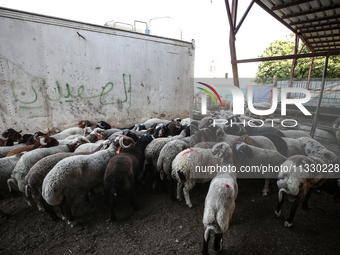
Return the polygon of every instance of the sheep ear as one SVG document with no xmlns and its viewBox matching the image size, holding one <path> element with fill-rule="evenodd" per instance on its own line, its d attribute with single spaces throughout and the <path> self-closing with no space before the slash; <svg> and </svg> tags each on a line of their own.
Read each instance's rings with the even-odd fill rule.
<svg viewBox="0 0 340 255">
<path fill-rule="evenodd" d="M 241 146 L 240 150 L 242 151 L 247 158 L 251 158 L 253 157 L 253 153 L 250 147 L 246 145 L 242 145 L 244 146 Z"/>
<path fill-rule="evenodd" d="M 215 155 L 214 158 L 218 158 L 222 157 L 223 153 L 222 147 Z"/>
</svg>

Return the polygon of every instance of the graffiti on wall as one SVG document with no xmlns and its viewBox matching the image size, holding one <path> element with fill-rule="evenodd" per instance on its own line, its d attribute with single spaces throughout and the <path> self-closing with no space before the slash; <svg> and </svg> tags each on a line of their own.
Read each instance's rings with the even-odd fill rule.
<svg viewBox="0 0 340 255">
<path fill-rule="evenodd" d="M 89 95 L 89 93 L 86 89 L 84 85 L 79 86 L 78 89 L 72 91 L 76 91 L 76 94 L 71 92 L 72 89 L 70 85 L 66 83 L 64 88 L 57 80 L 56 83 L 57 97 L 54 98 L 47 94 L 47 100 L 52 102 L 59 101 L 63 101 L 69 103 L 74 102 L 74 99 L 79 99 L 86 100 L 98 98 L 99 104 L 103 106 L 106 105 L 111 105 L 120 103 L 124 103 L 128 102 L 129 97 L 129 104 L 131 107 L 131 74 L 128 78 L 129 85 L 127 85 L 125 74 L 123 74 L 123 78 L 124 100 L 113 100 L 113 94 L 115 91 L 115 87 L 113 82 L 109 82 L 103 87 L 99 94 L 93 95 Z M 30 86 L 34 95 L 33 98 L 26 101 L 18 97 L 15 90 L 15 81 L 13 80 L 11 84 L 13 97 L 20 103 L 19 108 L 24 109 L 29 109 L 40 108 L 43 106 L 34 106 L 32 105 L 40 101 L 36 88 L 34 86 L 37 82 L 41 86 L 46 86 L 46 81 L 42 78 L 32 78 Z"/>
</svg>

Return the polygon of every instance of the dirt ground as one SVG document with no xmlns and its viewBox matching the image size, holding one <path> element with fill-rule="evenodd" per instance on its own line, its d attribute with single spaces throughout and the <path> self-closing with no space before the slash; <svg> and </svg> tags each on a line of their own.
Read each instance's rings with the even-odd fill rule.
<svg viewBox="0 0 340 255">
<path fill-rule="evenodd" d="M 12 216 L 0 219 L 0 254 L 129 254 L 200 254 L 203 235 L 203 229 L 202 220 L 205 196 L 209 187 L 209 183 L 196 185 L 190 193 L 194 208 L 190 209 L 184 202 L 174 202 L 170 200 L 169 193 L 141 190 L 138 196 L 141 208 L 138 212 L 133 212 L 127 201 L 121 199 L 118 203 L 117 214 L 118 222 L 107 222 L 109 215 L 109 207 L 106 199 L 100 192 L 91 197 L 89 202 L 82 202 L 75 205 L 74 212 L 75 216 L 80 220 L 79 224 L 72 228 L 63 221 L 53 222 L 46 213 L 40 211 L 35 207 L 29 206 L 22 196 L 8 196 L 0 202 L 0 208 Z M 284 218 L 289 214 L 290 206 L 288 202 L 283 205 L 281 217 L 277 218 L 274 214 L 277 200 L 277 188 L 274 182 L 267 197 L 263 197 L 261 192 L 264 181 L 259 179 L 239 179 L 239 193 L 236 203 L 236 207 L 230 227 L 223 239 L 223 249 L 219 254 L 340 254 L 340 205 L 334 203 L 332 197 L 325 193 L 313 193 L 310 200 L 312 211 L 306 212 L 299 208 L 291 228 L 284 227 Z M 214 254 L 211 241 L 209 249 L 210 254 Z"/>
</svg>

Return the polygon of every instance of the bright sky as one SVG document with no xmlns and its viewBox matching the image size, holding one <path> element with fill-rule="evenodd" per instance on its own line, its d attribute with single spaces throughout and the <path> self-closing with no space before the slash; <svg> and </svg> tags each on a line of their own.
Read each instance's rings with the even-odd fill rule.
<svg viewBox="0 0 340 255">
<path fill-rule="evenodd" d="M 128 23 L 133 25 L 135 20 L 149 22 L 151 18 L 169 16 L 173 19 L 155 19 L 151 21 L 151 34 L 173 38 L 180 39 L 180 28 L 182 32 L 182 37 L 185 42 L 194 39 L 196 47 L 195 54 L 195 77 L 211 77 L 224 78 L 224 73 L 228 73 L 232 78 L 232 70 L 230 62 L 229 37 L 229 26 L 225 3 L 221 0 L 184 0 L 174 0 L 170 1 L 160 0 L 99 0 L 95 1 L 65 0 L 54 1 L 38 0 L 0 0 L 0 6 L 24 11 L 99 25 L 103 25 L 108 21 Z M 236 37 L 237 59 L 257 58 L 272 41 L 285 39 L 291 32 L 284 26 L 255 4 L 254 4 Z M 238 64 L 240 78 L 253 78 L 256 74 L 258 63 Z M 251 0 L 240 0 L 238 6 L 238 21 L 242 17 Z M 216 73 L 211 73 L 211 67 L 216 62 Z M 144 29 L 140 23 L 139 27 Z"/>
</svg>

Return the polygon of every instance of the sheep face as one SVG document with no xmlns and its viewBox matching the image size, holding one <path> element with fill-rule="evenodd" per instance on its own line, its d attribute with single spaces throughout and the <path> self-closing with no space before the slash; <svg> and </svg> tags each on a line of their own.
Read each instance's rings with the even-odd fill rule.
<svg viewBox="0 0 340 255">
<path fill-rule="evenodd" d="M 33 149 L 38 148 L 49 147 L 58 146 L 59 144 L 58 140 L 52 137 L 46 135 L 41 137 L 34 143 Z"/>
<path fill-rule="evenodd" d="M 39 131 L 35 133 L 30 137 L 29 136 L 28 142 L 27 140 L 26 145 L 31 145 L 35 144 L 38 140 L 38 137 L 45 135 L 45 134 Z"/>
<path fill-rule="evenodd" d="M 84 129 L 84 128 L 89 127 L 93 126 L 92 125 L 92 123 L 88 120 L 82 120 L 78 122 L 77 126 Z"/>
<path fill-rule="evenodd" d="M 245 144 L 240 142 L 235 142 L 233 145 L 233 152 L 236 157 L 237 162 L 241 163 L 242 162 L 247 158 L 252 158 L 253 156 L 253 152 L 251 148 Z"/>
<path fill-rule="evenodd" d="M 213 118 L 209 117 L 204 117 L 206 118 L 203 118 L 200 122 L 198 126 L 199 129 L 206 128 L 207 128 L 214 123 L 214 122 Z"/>
<path fill-rule="evenodd" d="M 225 155 L 229 155 L 232 154 L 232 150 L 229 144 L 222 142 L 223 143 L 219 143 L 213 146 L 212 150 L 212 154 L 213 154 L 215 158 L 219 158 Z"/>
<path fill-rule="evenodd" d="M 242 135 L 241 137 L 234 140 L 234 142 L 241 141 L 239 142 L 243 142 L 249 145 L 256 146 L 257 146 L 255 142 L 250 136 L 246 134 L 247 135 Z"/>
<path fill-rule="evenodd" d="M 15 143 L 13 142 L 19 142 L 23 139 L 20 133 L 23 131 L 15 131 L 14 129 L 10 128 L 3 132 L 1 136 L 3 140 L 7 140 L 6 146 L 11 146 Z"/>
<path fill-rule="evenodd" d="M 107 129 L 111 129 L 111 125 L 104 121 L 101 121 L 97 123 L 96 128 L 99 128 L 107 130 Z"/>
</svg>

